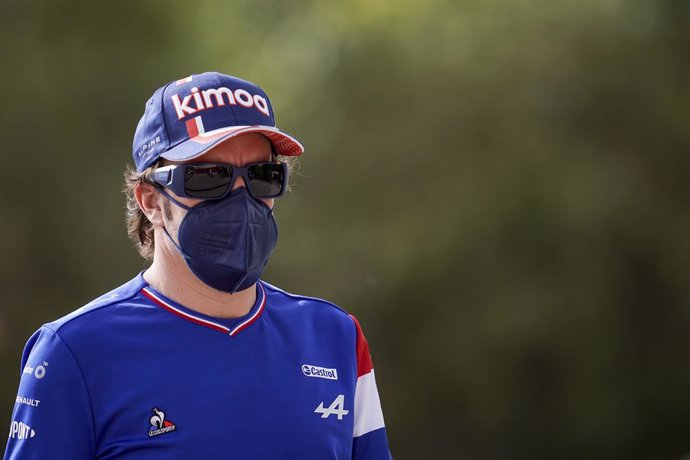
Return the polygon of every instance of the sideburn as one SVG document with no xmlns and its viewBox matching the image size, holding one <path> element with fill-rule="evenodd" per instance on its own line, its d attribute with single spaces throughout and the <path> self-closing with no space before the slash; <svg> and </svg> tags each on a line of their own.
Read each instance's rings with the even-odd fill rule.
<svg viewBox="0 0 690 460">
<path fill-rule="evenodd" d="M 163 212 L 165 217 L 170 221 L 173 219 L 171 208 L 171 205 L 168 200 L 164 200 L 163 203 Z"/>
</svg>

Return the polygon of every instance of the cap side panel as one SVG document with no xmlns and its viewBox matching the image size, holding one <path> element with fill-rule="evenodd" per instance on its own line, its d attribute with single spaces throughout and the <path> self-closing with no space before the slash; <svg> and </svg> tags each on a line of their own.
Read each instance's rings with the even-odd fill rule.
<svg viewBox="0 0 690 460">
<path fill-rule="evenodd" d="M 167 89 L 172 83 L 172 82 L 167 83 L 161 93 L 161 112 L 163 119 L 163 124 L 166 140 L 166 150 L 170 149 L 171 143 L 170 136 L 168 128 L 167 118 L 166 118 L 164 102 L 165 93 Z"/>
</svg>

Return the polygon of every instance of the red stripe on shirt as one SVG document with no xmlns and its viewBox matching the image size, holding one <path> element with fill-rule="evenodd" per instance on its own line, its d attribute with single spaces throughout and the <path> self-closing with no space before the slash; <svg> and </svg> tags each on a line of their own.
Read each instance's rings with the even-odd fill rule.
<svg viewBox="0 0 690 460">
<path fill-rule="evenodd" d="M 179 312 L 169 307 L 164 303 L 150 294 L 144 289 L 142 289 L 142 293 L 148 298 L 163 308 L 179 317 L 200 325 L 205 326 L 210 328 L 224 333 L 228 333 L 229 329 L 214 324 L 209 322 L 203 322 L 197 319 L 191 315 L 186 315 Z"/>
<path fill-rule="evenodd" d="M 267 297 L 264 290 L 263 286 L 259 283 L 259 287 L 261 291 L 263 298 L 260 306 L 257 310 L 255 314 L 247 321 L 243 324 L 241 324 L 232 331 L 228 335 L 233 336 L 247 328 L 256 322 L 261 315 L 263 311 L 266 304 Z"/>
<path fill-rule="evenodd" d="M 363 333 L 360 325 L 357 319 L 352 315 L 350 315 L 355 324 L 357 333 L 356 349 L 357 359 L 357 374 L 358 378 L 368 373 L 373 369 L 373 365 L 369 349 L 368 343 Z"/>
</svg>

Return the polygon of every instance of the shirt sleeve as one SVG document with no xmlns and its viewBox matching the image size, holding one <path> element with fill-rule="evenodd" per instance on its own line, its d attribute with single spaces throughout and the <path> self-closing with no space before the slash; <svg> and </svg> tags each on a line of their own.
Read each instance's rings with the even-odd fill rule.
<svg viewBox="0 0 690 460">
<path fill-rule="evenodd" d="M 389 449 L 381 405 L 375 379 L 373 365 L 368 344 L 357 319 L 351 315 L 356 327 L 357 339 L 356 345 L 357 365 L 357 380 L 355 392 L 354 419 L 353 446 L 352 460 L 387 460 L 392 458 Z"/>
<path fill-rule="evenodd" d="M 29 339 L 24 351 L 21 366 L 21 378 L 11 421 L 8 441 L 4 460 L 49 460 L 54 459 L 91 460 L 95 459 L 95 444 L 94 425 L 89 394 L 78 363 L 71 350 L 56 332 L 44 326 Z"/>
</svg>

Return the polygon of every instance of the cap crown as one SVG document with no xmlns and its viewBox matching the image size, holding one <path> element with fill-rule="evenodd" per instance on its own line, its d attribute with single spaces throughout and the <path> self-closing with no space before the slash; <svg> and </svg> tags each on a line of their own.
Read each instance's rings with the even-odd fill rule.
<svg viewBox="0 0 690 460">
<path fill-rule="evenodd" d="M 164 154 L 184 142 L 203 134 L 207 134 L 219 130 L 248 126 L 263 126 L 275 128 L 273 108 L 267 95 L 260 87 L 248 81 L 215 72 L 209 72 L 193 75 L 184 79 L 171 82 L 157 90 L 146 104 L 144 113 L 138 124 L 133 141 L 133 158 L 138 171 L 142 171 Z"/>
</svg>

